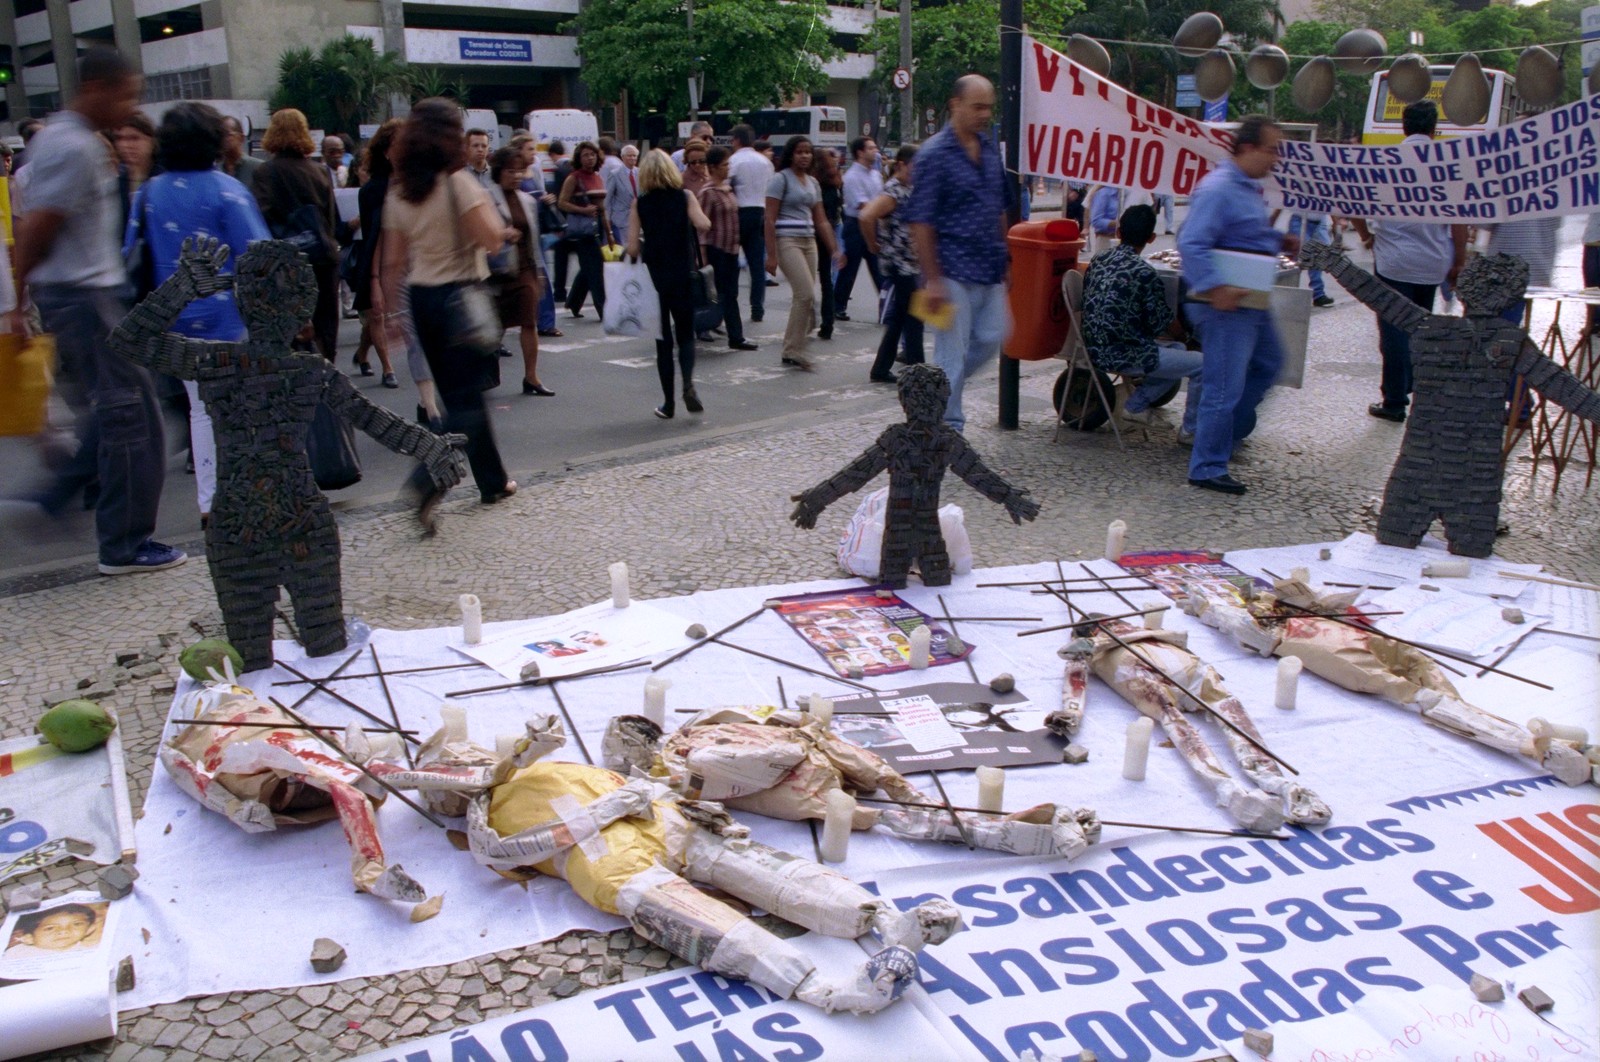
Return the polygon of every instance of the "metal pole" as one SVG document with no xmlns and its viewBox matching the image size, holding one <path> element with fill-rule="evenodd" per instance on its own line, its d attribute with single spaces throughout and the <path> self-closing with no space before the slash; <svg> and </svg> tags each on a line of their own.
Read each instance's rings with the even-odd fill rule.
<svg viewBox="0 0 1600 1062">
<path fill-rule="evenodd" d="M 1019 169 L 1021 128 L 1020 108 L 1023 0 L 1000 0 L 1000 75 L 1001 135 L 1004 146 L 1004 160 L 1009 175 L 1016 175 Z M 1000 358 L 998 406 L 999 427 L 1015 431 L 1019 425 L 1020 362 L 1003 354 Z M 1020 176 L 1012 176 L 1016 202 L 1020 211 L 1022 190 Z M 1007 217 L 1008 225 L 1015 225 L 1021 218 L 1014 211 Z"/>
<path fill-rule="evenodd" d="M 921 139 L 912 83 L 908 82 L 901 94 L 900 104 L 901 120 L 900 139 L 902 144 L 918 143 Z M 899 0 L 899 65 L 909 73 L 913 71 L 912 36 L 912 0 Z"/>
<path fill-rule="evenodd" d="M 699 87 L 696 75 L 697 61 L 694 46 L 694 0 L 687 0 L 687 27 L 689 42 L 691 62 L 691 67 L 688 83 L 691 122 L 699 118 Z"/>
</svg>

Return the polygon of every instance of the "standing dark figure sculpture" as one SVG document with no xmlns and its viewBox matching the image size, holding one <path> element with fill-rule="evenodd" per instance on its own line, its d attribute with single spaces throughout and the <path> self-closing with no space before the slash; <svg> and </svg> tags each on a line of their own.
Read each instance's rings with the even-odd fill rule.
<svg viewBox="0 0 1600 1062">
<path fill-rule="evenodd" d="M 460 436 L 437 436 L 370 403 L 322 356 L 293 352 L 289 345 L 311 313 L 318 292 L 310 265 L 288 243 L 257 242 L 236 261 L 236 275 L 221 274 L 230 250 L 208 240 L 186 243 L 175 273 L 132 311 L 111 335 L 112 349 L 149 369 L 197 382 L 218 434 L 218 487 L 206 536 L 208 561 L 231 644 L 242 654 L 246 671 L 270 666 L 272 626 L 280 587 L 289 590 L 300 637 L 308 656 L 326 655 L 346 647 L 341 598 L 339 537 L 334 518 L 312 475 L 306 451 L 308 430 L 319 401 L 326 401 L 335 414 L 395 452 L 418 458 L 441 489 L 458 483 L 464 470 L 456 449 Z M 184 307 L 232 286 L 250 337 L 239 343 L 197 341 L 167 331 Z"/>
<path fill-rule="evenodd" d="M 1430 314 L 1324 244 L 1309 241 L 1300 254 L 1300 266 L 1326 271 L 1387 322 L 1410 333 L 1415 392 L 1399 456 L 1387 484 L 1377 526 L 1376 540 L 1389 545 L 1415 548 L 1436 518 L 1442 522 L 1451 553 L 1482 558 L 1492 554 L 1502 490 L 1501 436 L 1511 375 L 1521 374 L 1529 387 L 1582 418 L 1600 422 L 1600 397 L 1539 351 L 1522 329 L 1499 315 L 1523 298 L 1529 271 L 1524 260 L 1504 254 L 1476 258 L 1461 271 L 1455 287 L 1466 311 L 1465 318 Z"/>
<path fill-rule="evenodd" d="M 799 503 L 790 518 L 803 529 L 813 528 L 820 513 L 831 503 L 857 490 L 887 468 L 890 478 L 879 580 L 892 588 L 905 587 L 912 564 L 916 563 L 924 586 L 942 586 L 951 583 L 949 557 L 940 531 L 938 515 L 941 481 L 948 468 L 982 495 L 1003 505 L 1015 524 L 1036 518 L 1040 505 L 989 469 L 961 435 L 942 420 L 951 389 L 944 371 L 930 365 L 915 365 L 899 375 L 899 397 L 906 414 L 906 423 L 889 426 L 863 454 L 835 475 L 791 499 Z"/>
</svg>

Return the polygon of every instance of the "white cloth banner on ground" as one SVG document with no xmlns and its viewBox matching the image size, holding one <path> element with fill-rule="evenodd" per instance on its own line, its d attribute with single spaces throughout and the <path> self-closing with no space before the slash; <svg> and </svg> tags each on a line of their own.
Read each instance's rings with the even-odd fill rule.
<svg viewBox="0 0 1600 1062">
<path fill-rule="evenodd" d="M 190 799 L 157 767 L 138 828 L 141 874 L 120 934 L 117 955 L 133 953 L 141 976 L 125 1006 L 149 1006 L 198 994 L 325 982 L 447 963 L 543 941 L 573 928 L 617 929 L 623 922 L 586 906 L 560 880 L 538 879 L 523 887 L 480 867 L 413 811 L 391 799 L 377 813 L 386 852 L 433 894 L 447 894 L 440 915 L 412 925 L 405 909 L 350 890 L 347 848 L 336 824 L 249 835 Z M 1426 727 L 1412 713 L 1345 692 L 1310 674 L 1301 679 L 1296 712 L 1273 709 L 1275 663 L 1246 653 L 1223 636 L 1172 609 L 1165 623 L 1189 631 L 1191 646 L 1219 669 L 1258 722 L 1271 749 L 1302 770 L 1302 780 L 1333 805 L 1335 826 L 1365 823 L 1375 802 L 1530 777 L 1538 767 Z M 1233 825 L 1172 749 L 1152 748 L 1146 783 L 1120 778 L 1125 729 L 1135 710 L 1097 680 L 1091 680 L 1085 721 L 1075 740 L 1090 750 L 1089 763 L 1007 769 L 1006 807 L 1050 801 L 1096 808 L 1106 818 L 1219 828 Z M 495 673 L 462 660 L 458 628 L 372 633 L 385 670 L 460 664 L 463 669 L 391 675 L 388 682 L 401 724 L 427 734 L 438 725 L 441 702 L 464 706 L 472 740 L 493 747 L 496 736 L 520 732 L 529 715 L 560 710 L 549 688 L 525 688 L 443 702 L 444 693 L 494 683 Z M 673 683 L 666 701 L 668 721 L 686 719 L 683 709 L 777 703 L 781 675 L 791 703 L 804 694 L 843 695 L 851 688 L 712 643 L 659 671 Z M 1064 673 L 1056 651 L 1070 635 L 1016 637 L 1037 622 L 957 622 L 979 682 L 1009 671 L 1021 694 L 1040 707 L 1058 702 Z M 1023 587 L 979 588 L 978 583 L 1056 577 L 1053 562 L 960 575 L 946 588 L 910 587 L 900 593 L 910 605 L 938 615 L 941 591 L 954 616 L 1044 616 L 1047 623 L 1066 619 L 1058 604 Z M 597 756 L 608 719 L 640 710 L 646 669 L 569 680 L 560 687 L 577 734 L 554 758 L 583 761 L 585 748 Z M 769 598 L 861 585 L 845 579 L 715 591 L 648 602 L 673 618 L 671 631 L 683 647 L 691 621 L 716 630 L 756 610 Z M 854 835 L 841 871 L 859 880 L 945 861 L 961 868 L 990 858 L 960 847 L 907 843 L 876 830 Z M 777 615 L 762 615 L 729 634 L 728 641 L 817 668 L 818 658 Z M 814 842 L 808 825 L 742 815 L 759 841 L 810 856 Z M 1107 826 L 1102 842 L 1062 870 L 1119 866 L 1114 848 L 1151 841 L 1144 831 Z M 317 975 L 307 963 L 312 943 L 320 935 L 340 941 L 350 956 L 338 974 Z M 362 677 L 332 687 L 384 719 L 389 712 L 379 680 Z M 313 721 L 343 726 L 357 716 L 320 692 L 296 709 Z M 293 677 L 278 667 L 244 676 L 245 684 L 291 703 L 306 687 L 271 685 Z M 316 676 L 332 673 L 350 653 L 308 661 L 294 644 L 279 642 L 278 658 Z M 954 804 L 976 805 L 978 784 L 970 771 L 942 774 Z M 1076 605 L 1108 614 L 1129 610 L 1112 594 L 1073 593 Z M 1561 691 L 1591 688 L 1597 663 L 1590 655 L 1582 675 L 1544 677 Z M 1556 636 L 1537 631 L 1501 665 L 1514 671 L 1521 656 L 1558 642 Z M 925 682 L 969 682 L 973 676 L 959 663 L 928 670 Z M 1162 851 L 1207 849 L 1205 838 L 1171 836 Z M 1230 766 L 1224 734 L 1203 719 L 1198 726 Z M 1253 551 L 1260 565 L 1284 571 L 1287 552 Z M 906 687 L 906 673 L 865 681 L 880 690 Z M 519 622 L 486 624 L 486 640 L 514 630 Z M 346 670 L 372 672 L 370 652 Z M 186 680 L 174 703 L 180 710 L 194 687 Z M 1107 574 L 1121 569 L 1098 559 L 1087 567 Z M 1566 793 L 1574 803 L 1594 798 L 1587 789 Z M 1165 599 L 1143 591 L 1126 595 L 1137 602 Z M 912 783 L 931 790 L 927 777 L 913 774 Z"/>
<path fill-rule="evenodd" d="M 1417 145 L 1358 146 L 1284 141 L 1278 170 L 1264 182 L 1272 203 L 1295 212 L 1450 223 L 1486 223 L 1590 212 L 1600 207 L 1600 95 L 1594 95 L 1494 130 Z M 1230 153 L 1231 134 L 1148 101 L 1099 76 L 1038 41 L 1024 37 L 1021 167 L 1023 174 L 1188 196 L 1210 167 Z"/>
<path fill-rule="evenodd" d="M 96 893 L 76 892 L 51 899 L 35 911 L 11 913 L 0 930 L 0 1059 L 7 1059 L 114 1035 L 117 1023 L 111 943 L 122 904 L 112 904 Z"/>
<path fill-rule="evenodd" d="M 107 746 L 76 754 L 63 753 L 36 736 L 0 741 L 0 883 L 71 856 L 106 865 L 119 859 L 120 847 Z M 91 852 L 69 850 L 69 840 L 92 846 Z"/>
<path fill-rule="evenodd" d="M 354 1062 L 526 1062 L 533 1059 L 625 1059 L 629 1062 L 709 1062 L 713 1060 L 860 1058 L 864 1044 L 882 1045 L 887 1057 L 916 1057 L 919 1062 L 953 1062 L 969 1054 L 940 1015 L 923 1016 L 914 1002 L 922 993 L 913 987 L 899 1004 L 872 1016 L 828 1015 L 804 1003 L 780 1001 L 763 989 L 692 969 L 679 969 L 605 988 L 468 1027 L 393 1046 L 360 1057 Z M 791 941 L 805 950 L 825 975 L 843 976 L 861 963 L 862 953 L 854 944 L 811 934 Z"/>
</svg>

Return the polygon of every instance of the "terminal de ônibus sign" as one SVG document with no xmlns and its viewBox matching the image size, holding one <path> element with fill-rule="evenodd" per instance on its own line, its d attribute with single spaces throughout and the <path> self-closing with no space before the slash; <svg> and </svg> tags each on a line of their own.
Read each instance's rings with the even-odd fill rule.
<svg viewBox="0 0 1600 1062">
<path fill-rule="evenodd" d="M 1446 223 L 1492 223 L 1600 210 L 1600 95 L 1593 95 L 1509 125 L 1476 134 L 1421 144 L 1360 146 L 1284 141 L 1280 165 L 1265 183 L 1272 203 L 1297 212 Z M 1148 101 L 1093 73 L 1032 38 L 1024 38 L 1020 169 L 1026 175 L 1187 196 L 1214 165 L 1229 155 L 1232 134 Z"/>
</svg>

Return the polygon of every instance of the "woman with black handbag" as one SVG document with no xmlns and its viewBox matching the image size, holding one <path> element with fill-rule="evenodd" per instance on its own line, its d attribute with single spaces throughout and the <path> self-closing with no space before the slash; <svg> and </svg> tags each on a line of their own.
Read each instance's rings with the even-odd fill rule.
<svg viewBox="0 0 1600 1062">
<path fill-rule="evenodd" d="M 597 316 L 603 319 L 605 295 L 601 246 L 612 242 L 606 211 L 604 182 L 598 171 L 601 161 L 599 149 L 589 141 L 578 145 L 574 155 L 574 169 L 563 184 L 559 196 L 557 207 L 567 215 L 566 238 L 579 262 L 578 278 L 570 288 L 566 306 L 574 318 L 581 318 L 585 297 L 592 295 Z"/>
<path fill-rule="evenodd" d="M 676 166 L 665 152 L 653 148 L 638 166 L 639 195 L 630 209 L 627 254 L 636 258 L 642 256 L 659 299 L 661 336 L 657 340 L 657 367 L 665 402 L 653 411 L 658 418 L 671 419 L 674 415 L 674 344 L 682 374 L 684 407 L 693 414 L 704 410 L 692 382 L 695 348 L 695 300 L 691 275 L 699 266 L 698 232 L 708 232 L 711 226 L 694 195 L 685 190 Z"/>
<path fill-rule="evenodd" d="M 496 289 L 497 310 L 503 329 L 518 328 L 524 364 L 522 391 L 523 395 L 554 396 L 555 392 L 543 386 L 538 375 L 538 310 L 545 282 L 540 254 L 536 204 L 531 195 L 519 188 L 528 171 L 519 148 L 505 147 L 495 152 L 490 159 L 490 197 L 505 225 L 516 230 L 518 236 L 504 245 L 490 258 L 491 282 Z"/>
<path fill-rule="evenodd" d="M 295 244 L 311 263 L 316 280 L 318 297 L 312 319 L 312 334 L 318 350 L 330 361 L 336 360 L 337 334 L 340 317 L 338 297 L 338 244 L 334 234 L 339 224 L 332 181 L 327 167 L 309 157 L 315 149 L 304 113 L 294 108 L 282 108 L 273 114 L 261 146 L 272 155 L 256 171 L 253 190 L 272 235 Z"/>
<path fill-rule="evenodd" d="M 415 104 L 397 138 L 391 156 L 395 166 L 384 207 L 380 273 L 387 307 L 401 307 L 401 285 L 409 289 L 412 322 L 445 407 L 445 430 L 467 436 L 466 455 L 483 502 L 490 505 L 516 492 L 516 484 L 508 478 L 495 442 L 483 391 L 490 368 L 498 368 L 499 321 L 485 280 L 489 274 L 486 255 L 519 234 L 502 223 L 482 186 L 464 167 L 465 153 L 461 110 L 452 100 L 433 98 Z M 412 477 L 411 487 L 419 497 L 419 517 L 426 531 L 433 532 L 433 512 L 443 494 L 425 474 Z M 400 310 L 384 313 L 385 334 L 396 349 L 405 340 Z"/>
</svg>

